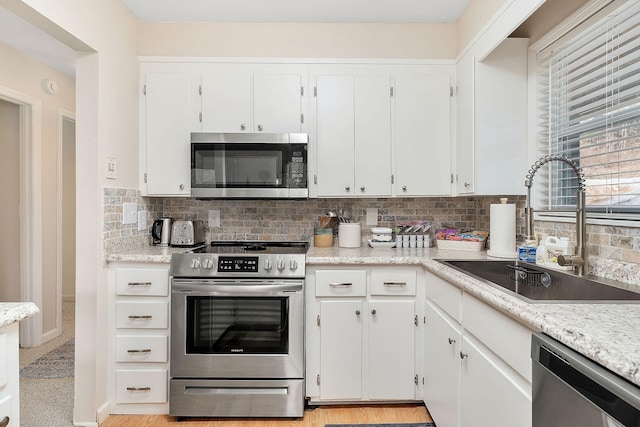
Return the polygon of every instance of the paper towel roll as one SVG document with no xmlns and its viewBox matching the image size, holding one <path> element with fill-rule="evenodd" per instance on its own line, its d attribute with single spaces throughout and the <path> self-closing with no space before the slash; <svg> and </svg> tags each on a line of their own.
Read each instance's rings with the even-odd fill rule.
<svg viewBox="0 0 640 427">
<path fill-rule="evenodd" d="M 505 199 L 501 199 L 502 204 L 490 204 L 490 248 L 487 253 L 489 256 L 503 258 L 517 258 L 516 243 L 516 224 L 515 204 L 507 204 Z"/>
</svg>

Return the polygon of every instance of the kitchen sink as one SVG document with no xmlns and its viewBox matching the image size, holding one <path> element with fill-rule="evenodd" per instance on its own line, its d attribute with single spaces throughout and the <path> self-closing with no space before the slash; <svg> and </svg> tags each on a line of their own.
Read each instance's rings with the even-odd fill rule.
<svg viewBox="0 0 640 427">
<path fill-rule="evenodd" d="M 620 287 L 619 283 L 613 281 L 576 276 L 567 272 L 559 271 L 520 261 L 508 260 L 436 260 L 441 263 L 482 281 L 490 285 L 506 291 L 531 303 L 640 303 L 640 293 Z"/>
</svg>

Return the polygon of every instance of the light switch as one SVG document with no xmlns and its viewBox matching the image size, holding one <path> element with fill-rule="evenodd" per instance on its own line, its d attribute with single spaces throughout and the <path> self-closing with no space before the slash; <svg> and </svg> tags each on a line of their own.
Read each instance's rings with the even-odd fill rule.
<svg viewBox="0 0 640 427">
<path fill-rule="evenodd" d="M 220 227 L 220 210 L 209 210 L 208 213 L 208 226 L 211 228 L 215 228 Z"/>
<path fill-rule="evenodd" d="M 366 225 L 372 225 L 374 226 L 378 225 L 378 209 L 376 208 L 367 208 L 366 211 Z"/>
<path fill-rule="evenodd" d="M 137 203 L 123 203 L 122 214 L 122 224 L 137 224 Z"/>
<path fill-rule="evenodd" d="M 111 179 L 116 179 L 116 161 L 115 157 L 110 157 L 109 155 L 106 159 L 105 165 L 106 171 L 106 178 Z"/>
</svg>

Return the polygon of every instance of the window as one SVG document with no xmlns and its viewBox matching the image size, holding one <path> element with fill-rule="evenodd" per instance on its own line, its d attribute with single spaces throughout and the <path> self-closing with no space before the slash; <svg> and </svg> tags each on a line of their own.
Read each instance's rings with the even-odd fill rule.
<svg viewBox="0 0 640 427">
<path fill-rule="evenodd" d="M 597 214 L 612 217 L 618 214 L 628 213 L 638 220 L 640 211 L 640 2 L 629 1 L 617 8 L 590 19 L 595 23 L 580 26 L 538 55 L 544 59 L 538 66 L 541 129 L 538 133 L 538 154 L 560 154 L 576 162 L 584 174 L 587 211 L 593 216 Z M 578 178 L 570 166 L 562 162 L 550 162 L 546 168 L 539 171 L 546 175 L 538 180 L 537 193 L 538 209 L 556 212 L 575 209 Z"/>
</svg>

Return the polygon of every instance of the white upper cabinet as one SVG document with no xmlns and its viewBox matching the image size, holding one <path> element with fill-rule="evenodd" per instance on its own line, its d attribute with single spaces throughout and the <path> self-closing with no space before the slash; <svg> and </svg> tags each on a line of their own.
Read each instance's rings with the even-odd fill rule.
<svg viewBox="0 0 640 427">
<path fill-rule="evenodd" d="M 257 67 L 253 64 L 237 64 L 233 66 L 226 64 L 213 65 L 209 64 L 194 71 L 200 74 L 201 83 L 198 91 L 201 97 L 200 111 L 195 111 L 193 116 L 198 116 L 198 121 L 192 121 L 192 132 L 244 132 L 297 133 L 304 131 L 304 117 L 303 106 L 304 86 L 306 81 L 305 73 L 296 66 L 291 69 L 284 67 Z"/>
<path fill-rule="evenodd" d="M 216 74 L 208 73 L 201 76 L 201 111 L 200 115 L 201 121 L 201 131 L 206 132 L 251 132 L 253 127 L 252 122 L 251 95 L 251 75 L 244 73 L 227 74 L 223 73 Z"/>
<path fill-rule="evenodd" d="M 457 190 L 457 194 L 523 194 L 525 189 L 523 182 L 526 171 L 527 113 L 527 55 L 528 39 L 506 39 L 484 59 L 478 60 L 472 49 L 463 56 L 457 65 Z"/>
<path fill-rule="evenodd" d="M 389 196 L 391 192 L 391 124 L 390 77 L 373 75 L 318 75 L 316 81 L 317 166 L 318 196 Z"/>
<path fill-rule="evenodd" d="M 141 191 L 143 195 L 154 196 L 190 196 L 190 168 L 189 89 L 189 76 L 187 72 L 175 71 L 177 72 L 150 72 L 143 75 L 143 90 L 141 134 L 140 154 L 141 162 Z"/>
<path fill-rule="evenodd" d="M 451 68 L 445 65 L 440 68 L 398 67 L 386 65 L 370 65 L 357 67 L 327 66 L 310 79 L 315 82 L 315 123 L 310 127 L 316 138 L 314 183 L 318 186 L 310 192 L 319 197 L 370 197 L 450 195 L 452 190 L 451 155 Z"/>
<path fill-rule="evenodd" d="M 395 186 L 395 196 L 450 195 L 452 190 L 451 169 L 451 116 L 450 112 L 451 98 L 451 78 L 449 74 L 438 74 L 434 75 L 400 75 L 395 77 L 395 155 L 396 163 Z"/>
</svg>

